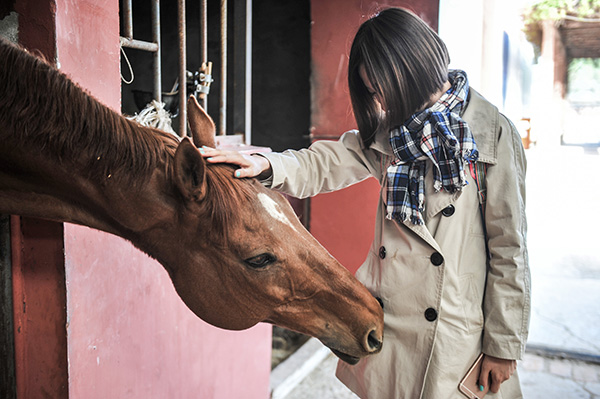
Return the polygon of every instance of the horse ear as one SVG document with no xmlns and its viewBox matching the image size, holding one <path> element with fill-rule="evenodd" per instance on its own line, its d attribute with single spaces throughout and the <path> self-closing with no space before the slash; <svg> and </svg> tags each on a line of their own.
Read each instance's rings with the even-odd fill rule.
<svg viewBox="0 0 600 399">
<path fill-rule="evenodd" d="M 216 129 L 213 121 L 200 105 L 194 96 L 190 96 L 187 103 L 187 107 L 191 131 L 194 144 L 198 147 L 204 145 L 215 148 L 215 137 Z"/>
<path fill-rule="evenodd" d="M 175 182 L 183 197 L 191 201 L 199 201 L 203 199 L 206 193 L 205 168 L 205 162 L 198 150 L 187 138 L 183 138 L 175 153 L 174 160 L 175 164 L 174 171 Z"/>
</svg>

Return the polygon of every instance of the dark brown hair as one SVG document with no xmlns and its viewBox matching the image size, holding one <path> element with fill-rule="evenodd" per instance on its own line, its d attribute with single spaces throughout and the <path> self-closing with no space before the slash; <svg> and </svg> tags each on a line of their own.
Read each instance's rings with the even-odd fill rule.
<svg viewBox="0 0 600 399">
<path fill-rule="evenodd" d="M 367 147 L 374 141 L 375 133 L 380 129 L 388 130 L 403 123 L 415 112 L 424 106 L 432 95 L 440 90 L 448 78 L 448 65 L 450 60 L 446 46 L 437 34 L 421 19 L 405 9 L 391 8 L 380 12 L 360 26 L 352 44 L 349 61 L 348 80 L 353 110 L 363 142 Z M 382 102 L 386 112 L 384 118 L 379 114 L 376 102 L 361 78 L 359 73 L 361 66 L 365 68 L 366 75 Z"/>
</svg>

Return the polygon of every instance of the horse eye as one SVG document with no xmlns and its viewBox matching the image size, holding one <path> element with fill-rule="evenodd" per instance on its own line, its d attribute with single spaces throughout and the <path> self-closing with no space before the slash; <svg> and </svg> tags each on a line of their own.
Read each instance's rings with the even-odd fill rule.
<svg viewBox="0 0 600 399">
<path fill-rule="evenodd" d="M 250 258 L 246 259 L 244 262 L 249 266 L 256 269 L 263 268 L 276 261 L 276 259 L 274 255 L 267 253 L 263 253 L 263 254 Z"/>
</svg>

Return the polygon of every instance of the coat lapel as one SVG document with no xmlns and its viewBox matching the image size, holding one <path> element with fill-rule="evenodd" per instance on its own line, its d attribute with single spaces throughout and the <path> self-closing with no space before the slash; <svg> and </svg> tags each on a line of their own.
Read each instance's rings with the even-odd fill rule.
<svg viewBox="0 0 600 399">
<path fill-rule="evenodd" d="M 441 252 L 441 248 L 425 225 L 417 225 L 413 224 L 409 219 L 403 222 L 404 226 L 405 226 L 424 240 L 436 250 L 436 251 Z"/>
<path fill-rule="evenodd" d="M 500 133 L 499 124 L 499 114 L 497 108 L 487 101 L 475 90 L 471 88 L 469 95 L 469 102 L 462 116 L 471 129 L 479 152 L 479 161 L 494 165 L 497 163 L 497 145 Z"/>
</svg>

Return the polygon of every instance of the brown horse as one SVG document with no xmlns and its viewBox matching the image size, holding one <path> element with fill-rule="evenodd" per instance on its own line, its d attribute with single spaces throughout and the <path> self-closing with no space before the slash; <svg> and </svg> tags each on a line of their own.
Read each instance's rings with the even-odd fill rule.
<svg viewBox="0 0 600 399">
<path fill-rule="evenodd" d="M 174 136 L 132 122 L 99 103 L 53 67 L 0 38 L 0 213 L 17 214 L 85 225 L 123 237 L 160 262 L 166 269 L 180 297 L 195 314 L 210 324 L 227 329 L 244 329 L 263 321 L 289 328 L 318 338 L 344 360 L 353 363 L 363 356 L 378 352 L 382 343 L 383 320 L 381 308 L 369 292 L 306 231 L 287 202 L 281 195 L 266 189 L 254 179 L 233 179 L 231 165 L 207 165 L 195 147 L 187 138 L 180 141 Z M 191 131 L 196 145 L 214 146 L 214 125 L 192 96 L 188 104 Z"/>
</svg>

